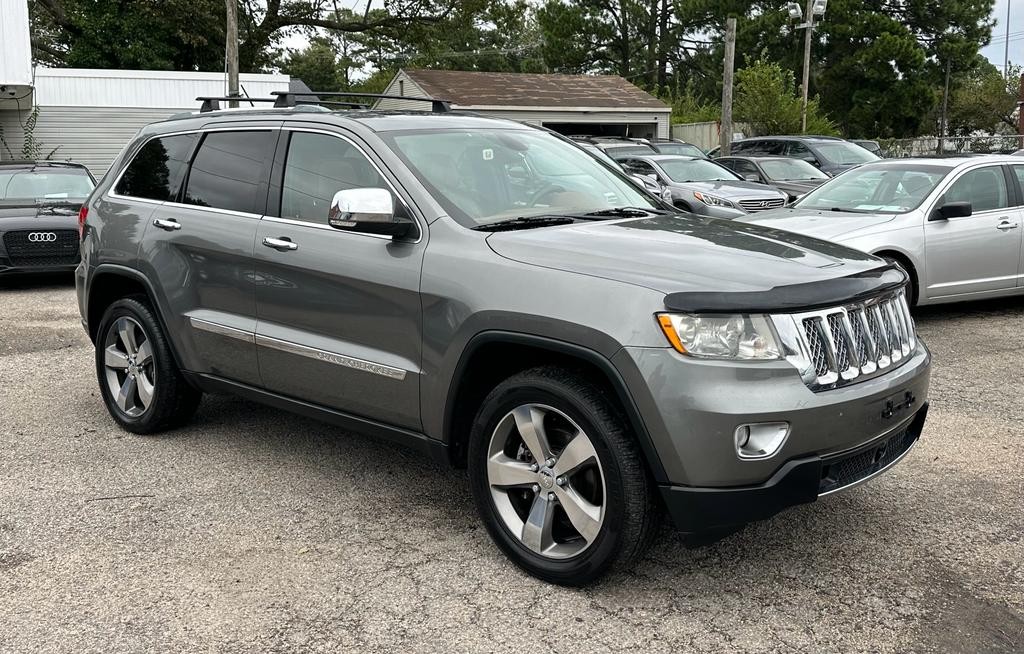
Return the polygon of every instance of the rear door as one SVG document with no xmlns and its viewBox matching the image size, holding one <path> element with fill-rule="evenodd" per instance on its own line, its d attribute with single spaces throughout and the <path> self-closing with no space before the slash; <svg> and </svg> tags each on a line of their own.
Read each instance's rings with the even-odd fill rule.
<svg viewBox="0 0 1024 654">
<path fill-rule="evenodd" d="M 351 135 L 329 130 L 286 127 L 274 173 L 268 215 L 260 221 L 255 243 L 258 320 L 256 338 L 262 377 L 268 390 L 382 422 L 415 429 L 420 427 L 419 394 L 421 347 L 421 306 L 418 286 L 427 233 L 421 220 L 418 238 L 406 241 L 333 229 L 327 221 L 333 195 L 342 189 L 375 187 L 390 189 L 399 204 L 409 207 L 368 148 Z"/>
<path fill-rule="evenodd" d="M 140 267 L 157 283 L 166 308 L 164 314 L 188 369 L 255 385 L 261 384 L 254 342 L 256 318 L 254 265 L 252 257 L 257 226 L 265 208 L 270 171 L 279 130 L 270 126 L 255 126 L 243 128 L 213 129 L 198 133 L 199 142 L 181 186 L 174 199 L 157 208 L 147 226 L 140 255 Z"/>
<path fill-rule="evenodd" d="M 1015 182 L 1016 202 L 1016 210 L 1022 225 L 1017 231 L 1021 233 L 1022 250 L 1021 257 L 1018 267 L 1017 286 L 1024 287 L 1024 164 L 1012 164 L 1010 168 L 1012 172 L 1011 181 Z"/>
<path fill-rule="evenodd" d="M 1021 209 L 1015 206 L 1015 191 L 1010 182 L 1008 171 L 1002 165 L 988 165 L 964 171 L 954 179 L 932 209 L 947 202 L 967 201 L 972 204 L 972 216 L 924 222 L 927 265 L 927 296 L 931 298 L 1007 290 L 1017 286 L 1021 255 Z"/>
</svg>

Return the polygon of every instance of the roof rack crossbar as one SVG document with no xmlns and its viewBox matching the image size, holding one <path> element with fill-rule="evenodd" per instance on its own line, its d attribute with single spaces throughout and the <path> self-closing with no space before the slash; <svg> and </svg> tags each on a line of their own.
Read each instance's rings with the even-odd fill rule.
<svg viewBox="0 0 1024 654">
<path fill-rule="evenodd" d="M 410 101 L 431 102 L 431 112 L 442 113 L 451 111 L 450 101 L 428 97 L 415 97 L 384 94 L 365 93 L 341 91 L 310 91 L 306 92 L 274 91 L 272 95 L 277 96 L 279 102 L 274 106 L 294 106 L 297 97 L 314 97 L 318 98 L 329 97 L 388 99 Z M 327 103 L 321 100 L 317 103 Z"/>
<path fill-rule="evenodd" d="M 215 111 L 220 109 L 219 101 L 228 101 L 247 102 L 251 104 L 257 102 L 275 102 L 275 98 L 255 98 L 244 96 L 200 96 L 195 99 L 202 102 L 200 113 Z"/>
</svg>

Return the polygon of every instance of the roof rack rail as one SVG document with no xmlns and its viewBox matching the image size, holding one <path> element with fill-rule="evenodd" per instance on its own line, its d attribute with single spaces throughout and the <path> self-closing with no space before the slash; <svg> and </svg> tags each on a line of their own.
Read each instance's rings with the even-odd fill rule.
<svg viewBox="0 0 1024 654">
<path fill-rule="evenodd" d="M 283 91 L 275 91 L 270 93 L 278 99 L 274 106 L 282 107 L 295 106 L 298 102 L 295 98 L 304 97 L 317 97 L 316 104 L 352 105 L 356 103 L 337 102 L 321 100 L 322 97 L 364 98 L 379 99 L 389 99 L 409 101 L 431 102 L 431 112 L 438 113 L 443 113 L 451 111 L 451 105 L 449 101 L 430 97 L 417 97 L 383 94 L 365 93 L 342 91 L 305 91 L 301 92 Z"/>
<path fill-rule="evenodd" d="M 327 102 L 319 101 L 306 103 L 298 102 L 292 102 L 288 103 L 282 102 L 281 97 L 269 98 L 258 98 L 243 96 L 202 96 L 195 99 L 202 102 L 200 113 L 216 111 L 221 109 L 220 102 L 225 101 L 247 102 L 251 104 L 256 102 L 273 103 L 275 108 L 294 107 L 300 104 L 323 104 L 353 108 L 366 108 L 368 105 L 351 102 Z"/>
</svg>

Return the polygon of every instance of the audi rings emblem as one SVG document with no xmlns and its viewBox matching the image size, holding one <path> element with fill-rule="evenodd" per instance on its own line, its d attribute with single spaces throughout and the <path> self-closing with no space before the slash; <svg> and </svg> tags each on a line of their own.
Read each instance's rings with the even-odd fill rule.
<svg viewBox="0 0 1024 654">
<path fill-rule="evenodd" d="M 28 234 L 28 241 L 33 243 L 54 242 L 57 240 L 57 234 L 53 232 L 33 232 Z"/>
</svg>

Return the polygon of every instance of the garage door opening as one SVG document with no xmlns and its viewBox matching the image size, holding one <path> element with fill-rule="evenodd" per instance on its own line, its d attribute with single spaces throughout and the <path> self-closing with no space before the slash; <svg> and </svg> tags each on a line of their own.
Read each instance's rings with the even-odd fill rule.
<svg viewBox="0 0 1024 654">
<path fill-rule="evenodd" d="M 657 123 L 558 123 L 544 122 L 543 126 L 566 136 L 592 136 L 630 138 L 643 138 L 654 139 L 657 134 Z"/>
</svg>

